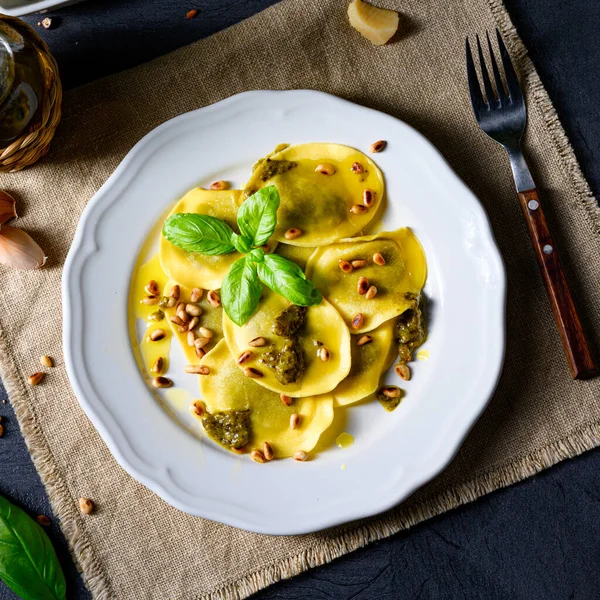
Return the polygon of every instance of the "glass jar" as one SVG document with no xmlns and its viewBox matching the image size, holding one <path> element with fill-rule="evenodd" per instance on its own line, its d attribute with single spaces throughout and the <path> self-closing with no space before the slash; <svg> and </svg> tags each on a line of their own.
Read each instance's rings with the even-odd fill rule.
<svg viewBox="0 0 600 600">
<path fill-rule="evenodd" d="M 0 148 L 5 147 L 20 136 L 31 132 L 40 127 L 41 115 L 41 108 L 44 86 L 43 74 L 37 50 L 19 31 L 0 20 Z"/>
</svg>

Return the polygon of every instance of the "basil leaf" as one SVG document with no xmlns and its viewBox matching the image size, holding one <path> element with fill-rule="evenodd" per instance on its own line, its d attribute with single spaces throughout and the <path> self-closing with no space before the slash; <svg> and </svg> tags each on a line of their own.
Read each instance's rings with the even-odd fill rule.
<svg viewBox="0 0 600 600">
<path fill-rule="evenodd" d="M 250 252 L 252 248 L 251 242 L 247 240 L 244 236 L 239 235 L 233 232 L 231 236 L 231 241 L 237 251 L 241 253 L 246 254 Z"/>
<path fill-rule="evenodd" d="M 257 264 L 257 270 L 260 280 L 274 291 L 287 299 L 294 304 L 301 306 L 319 305 L 322 298 L 320 291 L 314 286 L 313 281 L 307 280 L 304 273 L 297 264 L 279 255 L 273 254 L 266 254 L 263 262 Z"/>
<path fill-rule="evenodd" d="M 256 263 L 260 263 L 264 261 L 264 251 L 260 248 L 255 248 L 250 251 L 248 255 L 248 259 Z"/>
<path fill-rule="evenodd" d="M 231 241 L 233 230 L 223 221 L 215 217 L 193 213 L 179 213 L 171 216 L 166 220 L 163 226 L 162 235 L 170 242 L 181 249 L 206 255 L 218 255 L 233 252 L 235 248 Z"/>
<path fill-rule="evenodd" d="M 24 511 L 0 496 L 0 576 L 9 588 L 24 600 L 64 600 L 66 596 L 66 584 L 63 572 L 52 544 L 40 525 L 28 516 Z"/>
<path fill-rule="evenodd" d="M 254 312 L 259 302 L 262 291 L 262 287 L 256 273 L 256 264 L 244 257 L 234 262 L 222 283 L 221 290 L 221 299 L 224 310 L 230 319 L 239 326 L 243 326 Z"/>
<path fill-rule="evenodd" d="M 240 207 L 237 214 L 237 220 L 239 229 L 242 235 L 250 241 L 252 246 L 261 246 L 267 242 L 273 233 L 277 222 L 277 212 L 280 202 L 279 192 L 275 186 L 271 185 L 260 189 L 246 200 Z"/>
</svg>

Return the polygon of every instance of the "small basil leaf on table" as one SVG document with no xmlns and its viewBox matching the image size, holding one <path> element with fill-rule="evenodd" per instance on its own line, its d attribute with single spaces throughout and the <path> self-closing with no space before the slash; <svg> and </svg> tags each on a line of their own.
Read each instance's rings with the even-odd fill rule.
<svg viewBox="0 0 600 600">
<path fill-rule="evenodd" d="M 237 251 L 243 254 L 247 254 L 251 251 L 252 247 L 251 241 L 244 237 L 233 232 L 231 236 L 231 241 L 233 245 Z"/>
<path fill-rule="evenodd" d="M 262 286 L 257 276 L 255 263 L 245 257 L 234 262 L 222 283 L 221 292 L 221 299 L 225 312 L 232 321 L 239 326 L 243 326 L 254 312 L 259 302 L 262 290 Z"/>
<path fill-rule="evenodd" d="M 252 246 L 261 246 L 267 242 L 273 233 L 277 222 L 277 212 L 280 202 L 279 192 L 275 186 L 271 185 L 260 189 L 246 200 L 243 203 L 238 210 L 237 217 L 238 226 L 241 234 L 250 241 Z"/>
<path fill-rule="evenodd" d="M 321 301 L 322 297 L 320 292 L 311 281 L 307 279 L 301 268 L 295 263 L 279 255 L 273 254 L 266 254 L 263 262 L 257 264 L 257 270 L 260 280 L 271 289 L 287 299 L 294 304 L 301 306 L 307 306 L 318 305 Z"/>
<path fill-rule="evenodd" d="M 233 232 L 227 223 L 215 217 L 193 213 L 179 213 L 171 216 L 164 222 L 162 234 L 170 242 L 181 249 L 206 255 L 220 255 L 236 250 L 231 240 Z"/>
<path fill-rule="evenodd" d="M 64 600 L 66 596 L 66 584 L 63 572 L 52 544 L 40 525 L 32 519 L 22 510 L 0 496 L 0 577 L 10 589 L 24 600 Z"/>
</svg>

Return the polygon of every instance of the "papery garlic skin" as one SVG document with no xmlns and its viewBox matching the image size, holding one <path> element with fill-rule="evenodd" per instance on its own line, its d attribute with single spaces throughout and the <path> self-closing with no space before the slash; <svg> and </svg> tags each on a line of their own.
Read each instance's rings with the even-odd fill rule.
<svg viewBox="0 0 600 600">
<path fill-rule="evenodd" d="M 11 195 L 4 191 L 0 191 L 0 225 L 1 225 L 10 219 L 17 217 L 16 208 L 16 201 Z"/>
<path fill-rule="evenodd" d="M 13 268 L 25 270 L 37 269 L 43 266 L 46 262 L 47 258 L 44 252 L 38 244 L 23 230 L 5 225 L 0 225 L 0 263 Z"/>
</svg>

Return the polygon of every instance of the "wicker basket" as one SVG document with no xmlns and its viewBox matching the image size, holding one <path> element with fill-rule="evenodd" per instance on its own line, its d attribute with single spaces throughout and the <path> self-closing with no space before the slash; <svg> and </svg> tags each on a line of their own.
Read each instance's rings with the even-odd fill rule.
<svg viewBox="0 0 600 600">
<path fill-rule="evenodd" d="M 0 20 L 15 29 L 35 47 L 38 52 L 44 81 L 44 94 L 42 100 L 42 111 L 41 120 L 34 131 L 29 131 L 4 148 L 0 148 L 0 172 L 14 172 L 31 165 L 47 153 L 50 144 L 60 120 L 61 114 L 62 88 L 59 76 L 58 66 L 47 45 L 29 25 L 20 19 L 0 14 Z"/>
</svg>

